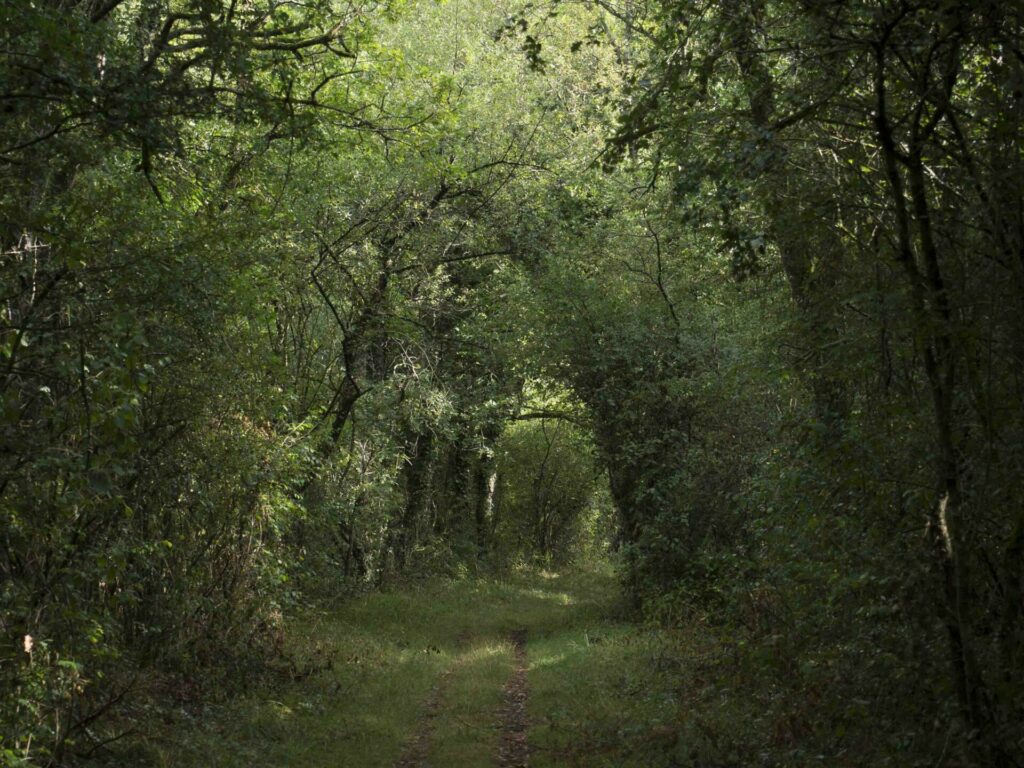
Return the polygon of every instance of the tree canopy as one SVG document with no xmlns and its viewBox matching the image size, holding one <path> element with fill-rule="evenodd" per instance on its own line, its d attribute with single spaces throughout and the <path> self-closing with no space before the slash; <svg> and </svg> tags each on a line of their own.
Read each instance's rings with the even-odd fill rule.
<svg viewBox="0 0 1024 768">
<path fill-rule="evenodd" d="M 824 697 L 809 726 L 764 747 L 764 765 L 848 764 L 1022 766 L 1024 756 L 1024 18 L 1017 3 L 931 0 L 545 0 L 301 0 L 13 0 L 0 8 L 0 586 L 0 765 L 66 765 L 104 752 L 110 722 L 154 673 L 239 685 L 274 649 L 290 614 L 321 599 L 424 577 L 613 558 L 635 615 L 670 627 L 706 622 L 743 635 L 742 654 L 777 676 L 779 710 Z"/>
</svg>

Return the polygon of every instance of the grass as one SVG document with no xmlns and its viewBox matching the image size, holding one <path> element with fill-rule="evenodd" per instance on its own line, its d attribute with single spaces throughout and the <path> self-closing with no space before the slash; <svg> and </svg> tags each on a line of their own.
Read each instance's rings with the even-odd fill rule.
<svg viewBox="0 0 1024 768">
<path fill-rule="evenodd" d="M 631 624 L 620 607 L 618 584 L 610 568 L 563 573 L 521 573 L 502 579 L 440 580 L 349 600 L 333 610 L 292 617 L 286 649 L 303 666 L 317 667 L 315 674 L 266 681 L 247 696 L 203 709 L 157 709 L 136 721 L 147 723 L 145 737 L 119 743 L 113 765 L 170 768 L 392 767 L 423 728 L 428 702 L 435 702 L 436 716 L 430 719 L 429 765 L 456 768 L 495 765 L 500 732 L 502 690 L 513 668 L 510 632 L 527 630 L 530 767 L 653 768 L 754 765 L 783 766 L 936 765 L 936 760 L 906 760 L 906 747 L 876 737 L 879 731 L 899 733 L 900 723 L 886 724 L 866 709 L 870 701 L 844 694 L 846 667 L 802 663 L 777 632 L 759 636 L 723 622 L 712 624 L 698 617 L 674 630 Z M 948 768 L 966 763 L 949 758 Z"/>
<path fill-rule="evenodd" d="M 145 763 L 163 768 L 246 768 L 344 766 L 363 768 L 394 765 L 422 727 L 425 706 L 442 680 L 432 731 L 430 764 L 455 768 L 493 765 L 500 734 L 499 710 L 503 686 L 512 669 L 511 630 L 527 629 L 531 766 L 580 765 L 668 765 L 679 756 L 677 733 L 680 720 L 679 663 L 669 660 L 678 643 L 663 632 L 642 631 L 622 618 L 617 580 L 610 569 L 566 573 L 522 573 L 503 579 L 441 581 L 353 599 L 335 610 L 298 616 L 290 626 L 289 651 L 299 659 L 322 660 L 318 674 L 268 687 L 243 699 L 189 714 L 181 712 L 148 736 Z"/>
</svg>

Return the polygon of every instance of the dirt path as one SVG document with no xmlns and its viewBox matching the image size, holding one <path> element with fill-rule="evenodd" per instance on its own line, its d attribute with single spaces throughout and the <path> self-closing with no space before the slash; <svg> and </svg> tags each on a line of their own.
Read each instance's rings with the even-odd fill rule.
<svg viewBox="0 0 1024 768">
<path fill-rule="evenodd" d="M 497 758 L 498 768 L 524 768 L 528 765 L 529 749 L 527 738 L 528 719 L 527 714 L 528 689 L 527 680 L 526 629 L 521 629 L 513 632 L 510 637 L 513 643 L 514 661 L 513 672 L 503 690 L 503 703 L 500 711 L 501 719 L 501 732 Z"/>
<path fill-rule="evenodd" d="M 635 766 L 667 763 L 660 753 L 646 763 L 643 757 L 656 751 L 645 736 L 655 727 L 684 722 L 678 711 L 676 677 L 651 673 L 650 654 L 678 641 L 660 637 L 633 643 L 632 627 L 614 618 L 619 608 L 619 582 L 611 570 L 560 575 L 517 572 L 501 579 L 448 579 L 352 598 L 336 611 L 297 616 L 290 648 L 300 658 L 321 653 L 335 662 L 308 676 L 287 680 L 209 710 L 200 729 L 186 710 L 171 723 L 163 724 L 146 743 L 146 761 L 183 768 L 334 768 L 342 764 L 349 768 L 533 768 L 539 766 L 628 764 Z M 666 693 L 655 710 L 649 699 L 624 694 L 612 664 L 631 680 L 654 680 Z M 138 753 L 133 750 L 110 764 L 136 765 Z M 635 720 L 637 737 L 618 734 Z M 600 636 L 606 639 L 601 645 L 582 641 Z M 643 756 L 627 760 L 639 748 Z"/>
<path fill-rule="evenodd" d="M 499 743 L 496 756 L 496 765 L 500 768 L 527 768 L 529 751 L 527 739 L 528 720 L 527 715 L 528 685 L 527 680 L 526 629 L 518 629 L 510 633 L 509 638 L 513 647 L 513 669 L 502 691 L 502 703 L 498 711 Z M 407 743 L 403 753 L 393 768 L 429 768 L 431 752 L 438 720 L 445 714 L 447 707 L 446 699 L 452 677 L 459 668 L 464 657 L 457 656 L 448 668 L 442 672 L 423 705 L 416 731 Z M 466 646 L 466 636 L 458 638 L 457 647 L 463 650 Z"/>
</svg>

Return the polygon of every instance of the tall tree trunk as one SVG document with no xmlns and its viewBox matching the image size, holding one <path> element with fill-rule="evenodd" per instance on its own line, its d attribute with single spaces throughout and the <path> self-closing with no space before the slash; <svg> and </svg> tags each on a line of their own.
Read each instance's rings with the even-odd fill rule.
<svg viewBox="0 0 1024 768">
<path fill-rule="evenodd" d="M 392 535 L 396 569 L 400 572 L 407 568 L 410 556 L 418 541 L 421 528 L 429 510 L 433 481 L 435 458 L 434 437 L 430 432 L 410 435 L 407 440 L 407 462 L 404 469 L 405 501 L 397 529 Z"/>
<path fill-rule="evenodd" d="M 497 480 L 497 473 L 493 456 L 487 455 L 480 458 L 475 469 L 474 482 L 476 535 L 478 555 L 483 556 L 488 552 L 490 545 L 490 533 L 494 507 L 494 497 Z"/>
<path fill-rule="evenodd" d="M 993 724 L 984 707 L 986 692 L 977 663 L 966 600 L 968 585 L 965 506 L 963 495 L 963 467 L 959 457 L 959 431 L 953 408 L 957 385 L 957 352 L 949 294 L 942 273 L 937 244 L 934 236 L 922 155 L 923 147 L 917 124 L 912 126 L 908 152 L 904 155 L 898 148 L 890 118 L 886 82 L 886 38 L 876 44 L 875 102 L 875 126 L 882 153 L 896 233 L 896 258 L 902 268 L 909 291 L 914 320 L 921 341 L 924 372 L 929 385 L 935 434 L 935 461 L 936 497 L 929 510 L 929 538 L 943 585 L 939 613 L 946 628 L 953 679 L 964 720 L 978 735 L 990 765 L 1005 765 L 1005 756 L 993 732 Z M 906 166 L 907 185 L 900 166 Z"/>
<path fill-rule="evenodd" d="M 810 347 L 801 364 L 812 398 L 817 419 L 828 427 L 833 437 L 841 433 L 849 410 L 849 397 L 841 378 L 836 375 L 834 361 L 827 353 L 839 336 L 835 297 L 843 246 L 832 224 L 835 206 L 831 199 L 808 197 L 808 190 L 816 188 L 814 180 L 801 176 L 789 160 L 787 146 L 778 136 L 786 127 L 776 114 L 775 81 L 760 51 L 755 32 L 762 9 L 761 5 L 743 0 L 733 0 L 727 6 L 732 15 L 732 47 L 744 81 L 752 130 L 757 146 L 757 181 L 771 238 L 778 250 L 781 264 L 800 318 L 803 334 Z"/>
</svg>

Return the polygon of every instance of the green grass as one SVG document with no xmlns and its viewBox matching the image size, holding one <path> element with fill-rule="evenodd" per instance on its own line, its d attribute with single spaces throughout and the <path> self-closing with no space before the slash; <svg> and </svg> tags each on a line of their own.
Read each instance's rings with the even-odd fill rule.
<svg viewBox="0 0 1024 768">
<path fill-rule="evenodd" d="M 333 615 L 309 615 L 292 627 L 293 651 L 299 658 L 315 659 L 319 655 L 331 659 L 332 668 L 262 696 L 257 696 L 208 712 L 208 716 L 196 718 L 192 728 L 175 727 L 168 744 L 158 744 L 158 766 L 238 766 L 336 766 L 340 764 L 366 766 L 390 766 L 397 758 L 408 735 L 415 731 L 421 705 L 440 673 L 452 662 L 454 650 L 443 629 L 431 618 L 438 601 L 432 593 L 381 594 L 351 602 Z"/>
<path fill-rule="evenodd" d="M 438 681 L 445 680 L 438 715 L 433 720 L 430 761 L 435 766 L 492 766 L 500 734 L 498 713 L 503 686 L 513 668 L 509 632 L 527 629 L 531 765 L 657 765 L 676 750 L 667 733 L 677 717 L 679 700 L 672 690 L 675 678 L 664 674 L 656 659 L 666 650 L 663 634 L 643 632 L 621 619 L 618 584 L 610 569 L 562 574 L 539 572 L 501 578 L 437 582 L 349 600 L 335 610 L 296 617 L 289 627 L 291 653 L 301 659 L 332 659 L 332 667 L 191 716 L 180 715 L 148 738 L 149 763 L 168 768 L 236 768 L 346 766 L 357 768 L 393 765 L 419 730 L 425 705 Z"/>
<path fill-rule="evenodd" d="M 437 581 L 349 600 L 334 609 L 293 617 L 288 626 L 288 652 L 303 665 L 318 662 L 320 671 L 299 679 L 280 677 L 227 704 L 186 710 L 158 706 L 135 718 L 146 738 L 120 741 L 113 765 L 170 768 L 392 767 L 422 727 L 425 704 L 442 681 L 428 762 L 435 767 L 464 768 L 494 765 L 499 738 L 502 689 L 514 666 L 509 636 L 513 630 L 527 630 L 531 768 L 562 766 L 658 768 L 739 765 L 817 766 L 831 748 L 833 766 L 910 765 L 884 744 L 870 741 L 879 723 L 863 708 L 866 702 L 831 693 L 840 680 L 826 684 L 794 664 L 775 634 L 760 638 L 726 624 L 712 626 L 698 617 L 677 630 L 640 627 L 625 618 L 614 573 L 607 569 L 564 573 L 522 573 L 503 579 Z"/>
<path fill-rule="evenodd" d="M 497 748 L 499 733 L 496 714 L 501 701 L 501 690 L 508 675 L 511 662 L 511 646 L 507 643 L 492 638 L 476 643 L 462 654 L 447 684 L 442 713 L 436 721 L 430 760 L 434 766 L 465 766 L 488 765 L 492 760 Z"/>
</svg>

